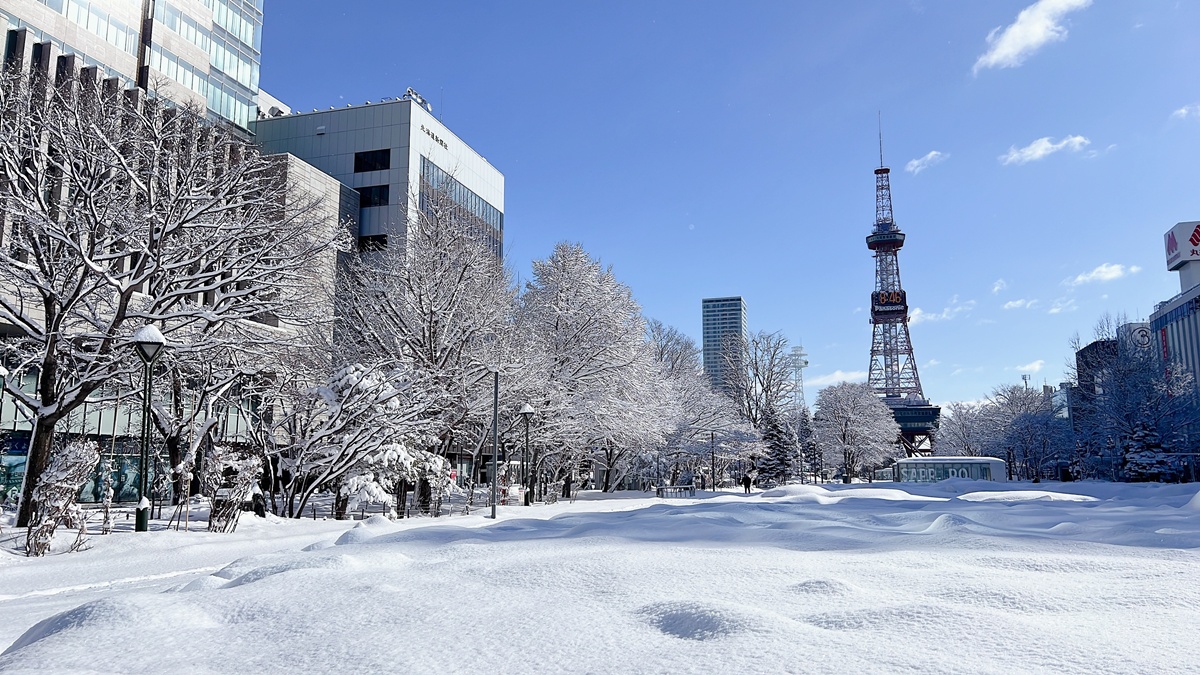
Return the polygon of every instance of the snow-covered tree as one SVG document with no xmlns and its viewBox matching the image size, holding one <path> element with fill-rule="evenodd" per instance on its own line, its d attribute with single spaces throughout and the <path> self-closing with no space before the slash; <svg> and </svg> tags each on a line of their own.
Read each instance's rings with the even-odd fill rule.
<svg viewBox="0 0 1200 675">
<path fill-rule="evenodd" d="M 312 386 L 308 377 L 280 383 L 273 391 L 262 391 L 277 412 L 273 416 L 261 418 L 253 429 L 256 445 L 264 447 L 283 475 L 281 487 L 286 515 L 300 518 L 306 504 L 317 491 L 335 488 L 348 496 L 352 490 L 343 488 L 350 477 L 369 471 L 385 472 L 412 461 L 397 452 L 399 447 L 436 447 L 435 412 L 443 406 L 437 388 L 425 386 L 426 380 L 406 368 L 351 364 L 338 369 L 320 386 Z"/>
<path fill-rule="evenodd" d="M 1123 456 L 1123 469 L 1126 479 L 1133 482 L 1158 481 L 1171 473 L 1171 466 L 1158 434 L 1147 423 L 1139 423 L 1125 442 Z"/>
<path fill-rule="evenodd" d="M 1042 410 L 1020 414 L 1005 426 L 1000 441 L 1015 464 L 1013 474 L 1038 483 L 1044 473 L 1052 473 L 1060 461 L 1068 457 L 1073 447 L 1074 437 L 1067 419 L 1059 415 L 1054 406 Z"/>
<path fill-rule="evenodd" d="M 0 253 L 0 321 L 10 329 L 0 348 L 9 371 L 36 375 L 37 386 L 32 393 L 20 390 L 14 377 L 5 378 L 4 390 L 34 418 L 19 524 L 27 525 L 36 509 L 35 489 L 58 448 L 53 441 L 58 424 L 108 382 L 132 377 L 142 368 L 128 342 L 135 328 L 154 321 L 174 347 L 174 334 L 189 332 L 188 351 L 205 353 L 222 328 L 237 322 L 286 320 L 295 309 L 306 308 L 316 261 L 329 254 L 336 233 L 311 221 L 308 209 L 284 209 L 287 199 L 277 160 L 261 156 L 251 143 L 204 121 L 203 110 L 169 106 L 134 92 L 114 96 L 102 87 L 70 79 L 55 86 L 5 70 L 0 86 L 0 206 L 5 246 Z"/>
<path fill-rule="evenodd" d="M 26 552 L 27 556 L 43 556 L 50 550 L 55 530 L 61 521 L 79 527 L 82 534 L 84 517 L 76 502 L 80 489 L 100 459 L 99 449 L 95 442 L 85 440 L 68 443 L 61 451 L 55 454 L 37 487 L 34 497 L 36 508 L 27 535 Z"/>
<path fill-rule="evenodd" d="M 660 371 L 660 385 L 662 394 L 673 403 L 674 426 L 666 438 L 664 451 L 657 454 L 653 463 L 657 471 L 664 452 L 667 461 L 664 468 L 668 476 L 675 476 L 684 471 L 704 475 L 712 473 L 717 462 L 717 436 L 721 436 L 722 456 L 728 457 L 735 438 L 745 440 L 754 435 L 752 429 L 742 421 L 731 400 L 713 389 L 702 368 L 700 350 L 692 339 L 674 328 L 650 318 L 647 323 L 647 340 L 652 356 Z"/>
<path fill-rule="evenodd" d="M 416 206 L 404 240 L 348 258 L 339 288 L 338 353 L 342 362 L 368 364 L 388 362 L 402 365 L 439 405 L 425 407 L 426 420 L 433 432 L 427 449 L 444 455 L 453 446 L 480 449 L 489 435 L 492 410 L 492 367 L 502 368 L 506 395 L 518 389 L 515 379 L 524 370 L 514 367 L 511 324 L 516 294 L 502 262 L 479 235 L 472 215 L 459 204 L 448 187 L 424 184 L 409 198 Z"/>
<path fill-rule="evenodd" d="M 1170 460 L 1175 453 L 1193 451 L 1200 428 L 1200 404 L 1195 387 L 1193 374 L 1177 363 L 1163 360 L 1152 347 L 1136 344 L 1117 327 L 1127 323 L 1123 317 L 1112 318 L 1105 316 L 1096 325 L 1094 343 L 1085 350 L 1074 340 L 1077 357 L 1073 374 L 1076 384 L 1072 392 L 1072 414 L 1082 449 L 1089 454 L 1077 463 L 1086 469 L 1089 463 L 1111 464 L 1134 468 L 1125 478 L 1143 480 L 1150 475 L 1164 477 L 1170 473 L 1156 470 L 1157 463 L 1130 462 L 1131 454 L 1141 456 L 1141 448 L 1152 448 L 1151 454 L 1161 453 Z"/>
<path fill-rule="evenodd" d="M 1061 413 L 1060 404 L 1043 391 L 1020 385 L 1003 385 L 995 388 L 986 401 L 977 420 L 986 440 L 983 454 L 1006 460 L 1010 478 L 1026 475 L 1032 478 L 1036 470 L 1030 465 L 1035 458 L 1027 453 L 1035 449 L 1050 445 L 1057 447 L 1066 441 L 1059 439 L 1052 441 L 1039 435 L 1042 431 L 1056 429 L 1050 420 Z"/>
<path fill-rule="evenodd" d="M 867 384 L 844 382 L 821 390 L 818 394 L 814 424 L 818 444 L 828 465 L 840 466 L 844 482 L 848 482 L 864 468 L 878 464 L 896 452 L 895 440 L 899 434 L 899 428 L 891 411 Z"/>
<path fill-rule="evenodd" d="M 964 402 L 954 402 L 944 406 L 935 440 L 935 452 L 940 455 L 982 456 L 989 445 L 990 422 L 986 417 L 989 412 L 983 404 Z"/>
<path fill-rule="evenodd" d="M 726 368 L 726 392 L 732 398 L 744 419 L 757 428 L 761 426 L 762 418 L 768 409 L 786 410 L 794 387 L 792 360 L 786 337 L 779 333 L 767 333 L 761 331 L 749 336 L 746 340 L 734 339 L 723 345 L 722 357 Z"/>
<path fill-rule="evenodd" d="M 537 401 L 540 448 L 534 464 L 551 469 L 558 478 L 576 474 L 590 459 L 604 471 L 603 489 L 612 489 L 638 450 L 661 446 L 672 425 L 672 404 L 661 388 L 660 368 L 654 361 L 645 341 L 645 323 L 628 287 L 617 281 L 611 269 L 604 267 L 577 244 L 560 243 L 548 259 L 533 262 L 533 275 L 521 296 L 517 324 L 525 345 L 526 367 L 541 379 L 529 392 Z"/>
</svg>

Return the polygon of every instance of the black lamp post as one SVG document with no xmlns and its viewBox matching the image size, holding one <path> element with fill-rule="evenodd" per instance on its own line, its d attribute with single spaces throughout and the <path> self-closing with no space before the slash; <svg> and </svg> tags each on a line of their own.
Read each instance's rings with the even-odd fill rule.
<svg viewBox="0 0 1200 675">
<path fill-rule="evenodd" d="M 524 504 L 528 507 L 532 502 L 529 483 L 529 471 L 533 462 L 527 462 L 527 458 L 529 453 L 529 426 L 534 410 L 530 404 L 525 403 L 519 411 L 519 415 L 523 418 L 525 429 L 525 447 L 522 456 L 522 465 L 521 469 L 522 483 L 525 487 Z"/>
<path fill-rule="evenodd" d="M 715 493 L 717 489 L 717 481 L 716 468 L 715 455 L 714 432 L 710 429 L 710 444 L 711 466 L 711 471 L 712 489 Z"/>
<path fill-rule="evenodd" d="M 138 492 L 139 500 L 135 513 L 135 532 L 147 532 L 150 512 L 150 503 L 148 499 L 149 444 L 150 434 L 150 414 L 152 391 L 152 364 L 165 345 L 165 339 L 160 331 L 152 324 L 147 324 L 136 331 L 133 336 L 134 347 L 144 364 L 143 383 L 143 404 Z"/>
<path fill-rule="evenodd" d="M 499 370 L 496 366 L 488 369 L 494 374 L 493 407 L 492 444 L 492 452 L 491 463 L 492 467 L 491 486 L 491 519 L 497 519 L 498 481 L 498 406 Z"/>
</svg>

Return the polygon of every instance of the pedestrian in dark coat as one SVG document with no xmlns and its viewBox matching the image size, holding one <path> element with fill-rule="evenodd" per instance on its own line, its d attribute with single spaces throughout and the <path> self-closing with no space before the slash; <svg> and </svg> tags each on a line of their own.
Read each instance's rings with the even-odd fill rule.
<svg viewBox="0 0 1200 675">
<path fill-rule="evenodd" d="M 744 488 L 745 494 L 751 494 L 751 486 L 752 482 L 751 477 L 746 473 L 741 480 L 741 482 Z"/>
</svg>

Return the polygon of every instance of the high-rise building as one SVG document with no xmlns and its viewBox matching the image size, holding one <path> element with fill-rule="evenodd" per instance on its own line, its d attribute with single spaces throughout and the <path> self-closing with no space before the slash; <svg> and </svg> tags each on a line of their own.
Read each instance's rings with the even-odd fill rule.
<svg viewBox="0 0 1200 675">
<path fill-rule="evenodd" d="M 52 77 L 63 70 L 95 68 L 99 79 L 116 80 L 117 89 L 136 87 L 178 102 L 191 102 L 207 109 L 210 115 L 247 130 L 255 114 L 258 91 L 263 0 L 156 0 L 144 2 L 129 0 L 0 0 L 0 21 L 6 26 L 5 63 L 39 69 Z M 71 67 L 60 59 L 74 60 Z"/>
<path fill-rule="evenodd" d="M 431 190 L 440 191 L 454 201 L 469 228 L 498 256 L 502 256 L 504 193 L 504 175 L 439 121 L 421 96 L 410 89 L 401 97 L 374 103 L 306 113 L 270 113 L 251 124 L 257 141 L 267 152 L 290 153 L 310 163 L 360 193 L 356 235 L 362 244 L 380 246 L 403 245 L 407 231 Z"/>
<path fill-rule="evenodd" d="M 727 364 L 724 357 L 725 347 L 734 342 L 744 342 L 747 338 L 746 306 L 740 295 L 739 296 L 702 299 L 703 361 L 704 370 L 713 386 L 719 389 L 727 388 Z"/>
</svg>

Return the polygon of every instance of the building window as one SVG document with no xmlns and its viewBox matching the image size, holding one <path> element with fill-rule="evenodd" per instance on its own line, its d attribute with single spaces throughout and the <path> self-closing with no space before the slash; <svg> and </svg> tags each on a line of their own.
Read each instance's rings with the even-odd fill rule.
<svg viewBox="0 0 1200 675">
<path fill-rule="evenodd" d="M 384 206 L 389 204 L 389 185 L 378 185 L 358 188 L 360 199 L 360 208 Z"/>
<path fill-rule="evenodd" d="M 388 240 L 387 235 L 380 234 L 378 235 L 365 235 L 358 238 L 359 249 L 363 251 L 381 251 L 387 247 Z"/>
<path fill-rule="evenodd" d="M 390 169 L 390 149 L 383 149 L 363 152 L 356 152 L 354 158 L 354 172 L 357 173 Z"/>
</svg>

